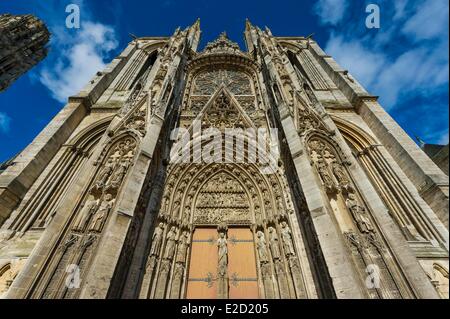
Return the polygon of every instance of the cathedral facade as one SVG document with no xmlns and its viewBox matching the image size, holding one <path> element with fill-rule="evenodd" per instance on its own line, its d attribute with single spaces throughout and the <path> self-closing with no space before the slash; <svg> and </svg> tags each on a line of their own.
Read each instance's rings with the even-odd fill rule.
<svg viewBox="0 0 450 319">
<path fill-rule="evenodd" d="M 0 177 L 0 294 L 6 298 L 140 298 L 144 299 L 247 298 L 287 299 L 344 298 L 399 299 L 422 298 L 448 298 L 448 177 L 423 152 L 360 84 L 319 47 L 312 38 L 274 36 L 269 29 L 262 30 L 247 21 L 244 34 L 247 50 L 243 51 L 224 34 L 199 51 L 200 25 L 198 21 L 184 30 L 177 29 L 171 37 L 138 37 L 78 94 L 69 98 L 68 103 L 26 149 L 10 162 Z"/>
</svg>

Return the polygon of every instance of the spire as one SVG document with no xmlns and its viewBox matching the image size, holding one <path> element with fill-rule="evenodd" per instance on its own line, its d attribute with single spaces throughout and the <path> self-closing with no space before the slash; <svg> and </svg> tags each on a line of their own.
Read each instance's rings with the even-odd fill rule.
<svg viewBox="0 0 450 319">
<path fill-rule="evenodd" d="M 200 38 L 201 31 L 200 30 L 200 18 L 196 18 L 198 19 L 189 27 L 188 37 L 189 41 L 191 44 L 191 48 L 195 51 L 197 48 Z"/>
<path fill-rule="evenodd" d="M 245 25 L 245 29 L 246 31 L 250 31 L 253 27 L 253 26 L 248 18 L 246 18 Z"/>
<path fill-rule="evenodd" d="M 194 24 L 193 24 L 191 28 L 196 29 L 200 29 L 200 18 L 197 18 L 197 19 Z"/>
</svg>

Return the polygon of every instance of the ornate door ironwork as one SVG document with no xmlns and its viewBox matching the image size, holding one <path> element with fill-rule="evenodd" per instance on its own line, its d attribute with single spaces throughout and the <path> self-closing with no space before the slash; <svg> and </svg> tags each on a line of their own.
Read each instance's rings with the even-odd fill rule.
<svg viewBox="0 0 450 319">
<path fill-rule="evenodd" d="M 256 263 L 253 234 L 249 228 L 228 228 L 228 244 L 229 262 L 228 266 L 229 282 L 229 299 L 255 299 L 259 298 L 259 294 L 257 274 Z"/>
<path fill-rule="evenodd" d="M 249 228 L 240 227 L 228 229 L 227 234 L 228 262 L 226 274 L 226 285 L 225 294 L 230 299 L 252 299 L 259 298 L 259 293 L 253 235 Z M 214 228 L 198 228 L 194 231 L 189 268 L 186 299 L 214 299 L 219 298 L 220 293 L 219 289 L 218 258 L 218 231 Z"/>
<path fill-rule="evenodd" d="M 216 283 L 218 258 L 217 245 L 216 243 L 218 236 L 216 228 L 197 228 L 194 232 L 191 247 L 191 252 L 188 277 L 186 299 L 217 299 L 217 281 Z"/>
</svg>

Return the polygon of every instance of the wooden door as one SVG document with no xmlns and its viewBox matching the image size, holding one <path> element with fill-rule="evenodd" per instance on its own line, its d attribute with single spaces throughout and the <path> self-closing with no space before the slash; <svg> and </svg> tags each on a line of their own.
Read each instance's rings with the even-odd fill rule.
<svg viewBox="0 0 450 319">
<path fill-rule="evenodd" d="M 194 232 L 191 244 L 191 250 L 186 297 L 188 299 L 217 299 L 217 284 L 216 280 L 217 274 L 218 255 L 217 242 L 218 235 L 216 228 L 197 228 Z"/>
<path fill-rule="evenodd" d="M 258 287 L 256 263 L 253 234 L 249 228 L 228 228 L 228 267 L 229 289 L 229 299 L 255 299 L 259 298 L 259 291 Z"/>
</svg>

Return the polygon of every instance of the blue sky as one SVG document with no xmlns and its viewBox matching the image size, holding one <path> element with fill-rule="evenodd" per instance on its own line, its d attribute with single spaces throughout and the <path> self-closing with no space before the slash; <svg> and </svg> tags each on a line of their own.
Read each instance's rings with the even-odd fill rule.
<svg viewBox="0 0 450 319">
<path fill-rule="evenodd" d="M 448 143 L 448 0 L 368 0 L 267 1 L 165 0 L 159 1 L 129 0 L 125 1 L 95 0 L 0 0 L 0 13 L 24 14 L 31 13 L 45 21 L 52 34 L 49 56 L 0 95 L 0 162 L 21 151 L 36 136 L 64 105 L 68 96 L 75 93 L 124 48 L 130 40 L 130 33 L 139 36 L 158 36 L 171 35 L 176 27 L 191 25 L 199 16 L 201 20 L 202 38 L 200 48 L 224 31 L 245 50 L 243 35 L 245 19 L 249 18 L 252 23 L 261 27 L 268 26 L 276 36 L 304 36 L 314 33 L 314 39 L 344 67 L 348 69 L 372 94 L 380 96 L 380 102 L 386 109 L 412 137 L 419 136 L 428 143 Z M 80 4 L 81 11 L 81 29 L 65 29 L 66 6 L 72 3 Z M 381 29 L 369 29 L 365 28 L 366 6 L 371 3 L 377 4 L 381 11 Z"/>
</svg>

